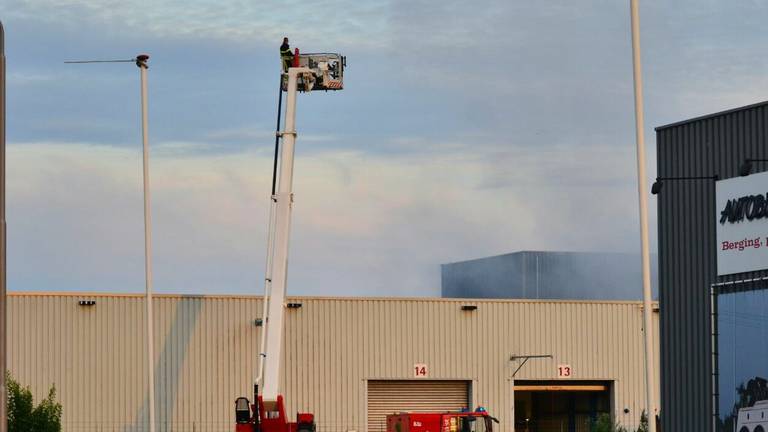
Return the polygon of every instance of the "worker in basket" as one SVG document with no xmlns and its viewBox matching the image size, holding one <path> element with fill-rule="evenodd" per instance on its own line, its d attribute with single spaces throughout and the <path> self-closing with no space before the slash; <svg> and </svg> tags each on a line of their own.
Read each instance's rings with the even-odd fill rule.
<svg viewBox="0 0 768 432">
<path fill-rule="evenodd" d="M 293 58 L 294 56 L 290 48 L 289 41 L 288 37 L 284 37 L 282 45 L 280 47 L 280 54 L 282 62 L 284 72 L 287 72 L 291 66 L 293 62 Z"/>
</svg>

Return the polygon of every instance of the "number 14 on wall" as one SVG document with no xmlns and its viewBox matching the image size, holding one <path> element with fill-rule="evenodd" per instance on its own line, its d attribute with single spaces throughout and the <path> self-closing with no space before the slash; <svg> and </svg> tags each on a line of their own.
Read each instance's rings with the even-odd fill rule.
<svg viewBox="0 0 768 432">
<path fill-rule="evenodd" d="M 428 368 L 426 364 L 414 364 L 413 370 L 414 372 L 414 378 L 427 378 L 428 376 Z"/>
</svg>

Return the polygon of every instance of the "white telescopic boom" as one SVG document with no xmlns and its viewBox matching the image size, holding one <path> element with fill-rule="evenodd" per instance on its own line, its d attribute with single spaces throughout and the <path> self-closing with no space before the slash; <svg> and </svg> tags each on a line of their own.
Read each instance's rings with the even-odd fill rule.
<svg viewBox="0 0 768 432">
<path fill-rule="evenodd" d="M 274 253 L 272 261 L 271 285 L 267 318 L 265 324 L 266 347 L 264 363 L 262 395 L 264 401 L 277 401 L 280 374 L 283 334 L 283 319 L 285 296 L 287 281 L 288 256 L 291 216 L 293 195 L 292 191 L 294 156 L 294 150 L 296 138 L 295 119 L 297 94 L 298 74 L 311 72 L 309 68 L 288 68 L 288 79 L 285 124 L 285 128 L 281 135 L 283 139 L 281 152 L 278 190 L 275 196 L 275 230 L 273 243 Z"/>
</svg>

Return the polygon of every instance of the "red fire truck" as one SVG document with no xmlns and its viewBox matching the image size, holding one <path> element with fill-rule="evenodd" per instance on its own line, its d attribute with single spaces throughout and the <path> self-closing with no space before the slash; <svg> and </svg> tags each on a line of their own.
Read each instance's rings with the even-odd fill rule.
<svg viewBox="0 0 768 432">
<path fill-rule="evenodd" d="M 420 413 L 409 412 L 387 415 L 387 432 L 493 432 L 493 424 L 500 422 L 483 409 L 479 408 L 473 412 Z"/>
</svg>

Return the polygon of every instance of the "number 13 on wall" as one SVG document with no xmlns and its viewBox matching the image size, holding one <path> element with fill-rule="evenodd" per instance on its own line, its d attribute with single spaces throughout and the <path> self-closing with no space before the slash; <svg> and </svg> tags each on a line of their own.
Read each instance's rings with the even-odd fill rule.
<svg viewBox="0 0 768 432">
<path fill-rule="evenodd" d="M 414 364 L 413 370 L 414 372 L 414 378 L 427 378 L 428 376 L 428 368 L 426 364 L 422 364 L 418 363 L 420 364 Z"/>
<path fill-rule="evenodd" d="M 564 364 L 562 364 L 557 366 L 558 372 L 558 378 L 571 378 L 572 374 L 572 369 L 570 365 Z"/>
</svg>

